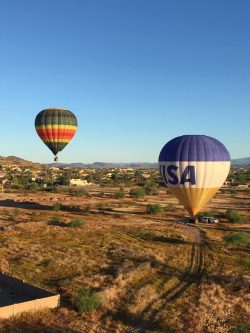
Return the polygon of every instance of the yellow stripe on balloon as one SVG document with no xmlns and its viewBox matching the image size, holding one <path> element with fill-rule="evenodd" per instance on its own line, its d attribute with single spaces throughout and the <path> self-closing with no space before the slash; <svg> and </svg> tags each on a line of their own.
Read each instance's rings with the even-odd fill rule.
<svg viewBox="0 0 250 333">
<path fill-rule="evenodd" d="M 67 143 L 71 140 L 67 139 L 52 139 L 48 140 L 42 140 L 46 143 Z"/>
<path fill-rule="evenodd" d="M 170 192 L 176 197 L 179 201 L 187 210 L 193 216 L 200 212 L 201 210 L 208 202 L 219 189 L 219 187 L 213 188 L 195 188 L 173 187 L 169 187 Z"/>
<path fill-rule="evenodd" d="M 77 128 L 77 126 L 71 125 L 38 125 L 40 126 L 36 126 L 36 129 L 60 129 L 64 128 L 62 129 L 67 129 L 76 130 Z"/>
</svg>

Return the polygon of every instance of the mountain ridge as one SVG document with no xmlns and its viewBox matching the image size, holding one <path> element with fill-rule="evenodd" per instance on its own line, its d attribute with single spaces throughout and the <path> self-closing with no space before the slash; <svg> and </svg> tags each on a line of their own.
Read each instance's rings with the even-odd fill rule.
<svg viewBox="0 0 250 333">
<path fill-rule="evenodd" d="M 104 162 L 84 163 L 80 162 L 68 163 L 40 163 L 29 161 L 19 157 L 15 156 L 9 156 L 5 157 L 0 155 L 0 165 L 9 165 L 13 164 L 23 166 L 32 166 L 32 165 L 37 167 L 43 165 L 50 167 L 58 167 L 81 168 L 158 168 L 158 163 L 142 162 L 132 162 L 122 163 Z M 233 166 L 250 166 L 250 157 L 243 158 L 233 159 L 231 161 Z"/>
</svg>

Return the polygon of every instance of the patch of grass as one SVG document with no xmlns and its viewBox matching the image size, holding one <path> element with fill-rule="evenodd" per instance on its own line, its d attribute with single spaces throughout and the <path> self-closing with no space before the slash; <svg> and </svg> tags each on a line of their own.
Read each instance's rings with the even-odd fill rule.
<svg viewBox="0 0 250 333">
<path fill-rule="evenodd" d="M 84 221 L 81 219 L 76 218 L 76 219 L 71 220 L 67 225 L 67 227 L 80 228 L 84 226 Z"/>
<path fill-rule="evenodd" d="M 247 233 L 241 232 L 234 232 L 236 233 L 231 233 L 225 236 L 224 239 L 225 242 L 230 245 L 241 246 L 249 246 L 250 244 L 250 237 Z"/>
<path fill-rule="evenodd" d="M 150 204 L 147 206 L 146 213 L 148 214 L 155 215 L 159 214 L 163 212 L 163 209 L 161 205 L 159 204 Z"/>
<path fill-rule="evenodd" d="M 76 296 L 74 303 L 78 311 L 82 313 L 89 312 L 93 311 L 97 309 L 101 306 L 102 302 L 100 295 L 93 290 L 89 288 L 81 288 Z"/>
<path fill-rule="evenodd" d="M 70 195 L 78 197 L 79 196 L 84 196 L 89 197 L 91 196 L 88 191 L 87 189 L 83 188 L 70 188 L 69 187 L 68 192 Z"/>
<path fill-rule="evenodd" d="M 244 257 L 243 262 L 244 266 L 250 271 L 250 256 L 249 256 L 245 258 Z"/>
<path fill-rule="evenodd" d="M 249 333 L 250 331 L 250 323 L 242 323 L 240 324 L 235 328 L 230 331 L 230 333 Z"/>
<path fill-rule="evenodd" d="M 226 214 L 227 219 L 232 223 L 236 223 L 240 224 L 241 223 L 245 223 L 246 221 L 246 217 L 241 215 L 236 211 L 231 209 L 229 209 Z"/>
</svg>

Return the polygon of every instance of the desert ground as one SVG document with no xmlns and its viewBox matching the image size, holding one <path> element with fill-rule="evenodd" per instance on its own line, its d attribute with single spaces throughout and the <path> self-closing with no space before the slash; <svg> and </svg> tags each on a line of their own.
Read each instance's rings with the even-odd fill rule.
<svg viewBox="0 0 250 333">
<path fill-rule="evenodd" d="M 157 195 L 134 198 L 129 197 L 129 188 L 125 188 L 125 198 L 115 199 L 113 195 L 120 188 L 90 187 L 84 195 L 72 195 L 42 192 L 34 193 L 4 193 L 0 198 L 0 263 L 2 271 L 42 288 L 61 294 L 61 305 L 57 309 L 25 314 L 6 320 L 0 321 L 0 332 L 94 333 L 164 332 L 201 332 L 248 332 L 250 319 L 249 273 L 250 267 L 249 245 L 250 219 L 250 192 L 240 191 L 232 194 L 228 191 L 220 192 L 213 198 L 204 210 L 211 212 L 220 219 L 220 224 L 201 224 L 189 225 L 177 223 L 188 215 L 179 203 L 162 186 Z M 76 297 L 81 287 L 97 295 L 99 302 L 94 310 L 83 312 L 78 311 Z M 229 209 L 234 209 L 245 217 L 245 223 L 229 223 L 224 213 Z M 164 207 L 164 212 L 156 215 L 146 214 L 147 204 L 158 203 Z M 227 242 L 225 237 L 233 234 L 243 235 L 247 241 L 233 243 Z"/>
</svg>

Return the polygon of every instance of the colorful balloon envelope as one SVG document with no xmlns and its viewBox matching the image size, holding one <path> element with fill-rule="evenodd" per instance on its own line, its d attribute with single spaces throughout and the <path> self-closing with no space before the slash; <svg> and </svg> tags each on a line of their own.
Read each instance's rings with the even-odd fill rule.
<svg viewBox="0 0 250 333">
<path fill-rule="evenodd" d="M 66 109 L 60 108 L 50 108 L 41 111 L 36 117 L 35 122 L 35 126 L 37 133 L 43 142 L 45 143 L 55 156 L 55 161 L 57 161 L 57 156 L 58 152 L 62 151 L 65 147 L 68 144 L 75 134 L 77 129 L 77 119 L 75 115 L 70 111 Z"/>
<path fill-rule="evenodd" d="M 192 216 L 194 216 L 201 211 L 201 210 L 218 190 L 223 184 L 228 174 L 230 167 L 230 157 L 229 153 L 223 144 L 214 138 L 203 135 L 184 135 L 173 139 L 166 144 L 162 149 L 159 156 L 159 164 L 160 172 L 165 184 L 173 194 Z"/>
</svg>

